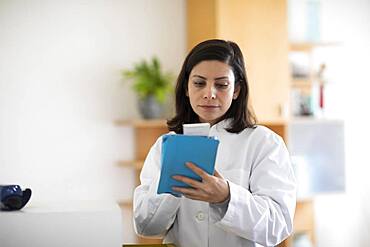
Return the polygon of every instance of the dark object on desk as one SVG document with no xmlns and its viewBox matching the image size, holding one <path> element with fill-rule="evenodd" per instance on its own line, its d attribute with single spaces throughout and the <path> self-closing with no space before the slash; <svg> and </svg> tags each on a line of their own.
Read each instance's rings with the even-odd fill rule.
<svg viewBox="0 0 370 247">
<path fill-rule="evenodd" d="M 30 199 L 31 195 L 32 194 L 31 189 L 28 188 L 22 191 L 20 186 L 18 185 L 0 185 L 0 210 L 4 211 L 8 211 L 19 210 L 25 206 Z"/>
</svg>

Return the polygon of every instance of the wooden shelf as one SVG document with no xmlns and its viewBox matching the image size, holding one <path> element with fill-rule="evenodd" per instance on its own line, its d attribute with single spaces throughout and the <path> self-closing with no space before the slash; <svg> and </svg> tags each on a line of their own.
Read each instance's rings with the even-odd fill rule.
<svg viewBox="0 0 370 247">
<path fill-rule="evenodd" d="M 130 127 L 134 129 L 135 151 L 134 161 L 128 161 L 120 162 L 120 165 L 125 166 L 133 166 L 138 168 L 142 168 L 142 162 L 146 157 L 147 154 L 157 138 L 160 136 L 169 132 L 167 126 L 167 120 L 163 119 L 159 119 L 147 120 L 143 119 L 123 120 L 118 119 L 115 122 L 116 125 L 121 126 Z"/>
<path fill-rule="evenodd" d="M 313 83 L 313 79 L 311 78 L 292 78 L 292 87 L 312 87 Z"/>
<path fill-rule="evenodd" d="M 124 161 L 118 161 L 118 166 L 134 168 L 138 170 L 140 170 L 142 168 L 144 161 L 145 160 L 126 160 Z"/>
<path fill-rule="evenodd" d="M 256 123 L 259 125 L 262 125 L 268 127 L 281 126 L 285 126 L 287 123 L 287 119 L 283 118 L 277 118 L 273 119 L 262 119 Z"/>
<path fill-rule="evenodd" d="M 123 200 L 118 202 L 118 205 L 122 208 L 132 208 L 133 204 L 132 200 L 126 199 L 128 200 Z"/>
<path fill-rule="evenodd" d="M 326 46 L 334 46 L 339 45 L 339 43 L 333 42 L 291 42 L 289 46 L 290 51 L 296 51 L 307 52 L 311 52 L 314 48 Z"/>
<path fill-rule="evenodd" d="M 166 123 L 167 120 L 163 119 L 147 120 L 142 120 L 138 119 L 140 120 L 117 120 L 116 119 L 115 124 L 119 126 L 127 126 L 135 128 L 166 128 L 167 124 Z M 273 126 L 279 125 L 283 125 L 287 124 L 287 123 L 286 119 L 282 118 L 275 118 L 273 119 L 264 119 L 258 122 L 258 124 L 266 126 L 275 125 Z M 124 161 L 124 163 L 131 162 L 133 161 Z"/>
<path fill-rule="evenodd" d="M 149 120 L 141 119 L 137 119 L 135 120 L 116 120 L 115 123 L 116 125 L 121 126 L 130 126 L 136 128 L 151 128 L 156 127 L 161 128 L 168 125 L 166 125 L 167 120 L 163 119 L 153 119 Z"/>
</svg>

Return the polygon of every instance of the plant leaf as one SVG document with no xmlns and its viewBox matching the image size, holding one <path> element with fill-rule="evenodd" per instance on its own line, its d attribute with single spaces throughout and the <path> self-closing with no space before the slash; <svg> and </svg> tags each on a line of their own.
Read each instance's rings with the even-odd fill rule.
<svg viewBox="0 0 370 247">
<path fill-rule="evenodd" d="M 150 95 L 154 95 L 158 102 L 162 103 L 166 100 L 166 96 L 172 89 L 172 85 L 173 75 L 169 73 L 162 72 L 161 67 L 160 61 L 157 57 L 153 57 L 150 62 L 143 60 L 136 64 L 134 66 L 132 70 L 122 70 L 122 77 L 132 82 L 133 90 L 137 93 L 140 98 L 144 98 Z"/>
</svg>

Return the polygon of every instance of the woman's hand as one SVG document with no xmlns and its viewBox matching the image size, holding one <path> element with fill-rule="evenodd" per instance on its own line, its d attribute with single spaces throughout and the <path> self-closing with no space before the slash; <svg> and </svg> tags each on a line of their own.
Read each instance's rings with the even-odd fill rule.
<svg viewBox="0 0 370 247">
<path fill-rule="evenodd" d="M 171 189 L 182 194 L 186 197 L 191 199 L 203 201 L 213 203 L 219 203 L 223 202 L 229 198 L 230 192 L 228 184 L 226 180 L 216 171 L 213 176 L 207 173 L 192 163 L 188 162 L 187 161 L 186 166 L 202 178 L 202 182 L 186 177 L 178 175 L 173 176 L 174 179 L 185 183 L 193 188 L 174 187 Z"/>
</svg>

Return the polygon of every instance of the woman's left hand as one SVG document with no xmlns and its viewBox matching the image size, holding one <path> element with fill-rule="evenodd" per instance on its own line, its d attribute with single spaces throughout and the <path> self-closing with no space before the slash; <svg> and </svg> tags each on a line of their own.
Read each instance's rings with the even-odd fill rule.
<svg viewBox="0 0 370 247">
<path fill-rule="evenodd" d="M 187 161 L 186 166 L 202 178 L 202 182 L 183 176 L 177 175 L 173 177 L 174 179 L 188 184 L 192 188 L 174 187 L 171 189 L 182 194 L 186 197 L 191 199 L 203 201 L 213 203 L 220 203 L 225 201 L 229 198 L 230 192 L 228 184 L 226 180 L 215 170 L 214 175 L 210 175 L 206 172 L 192 163 Z"/>
</svg>

